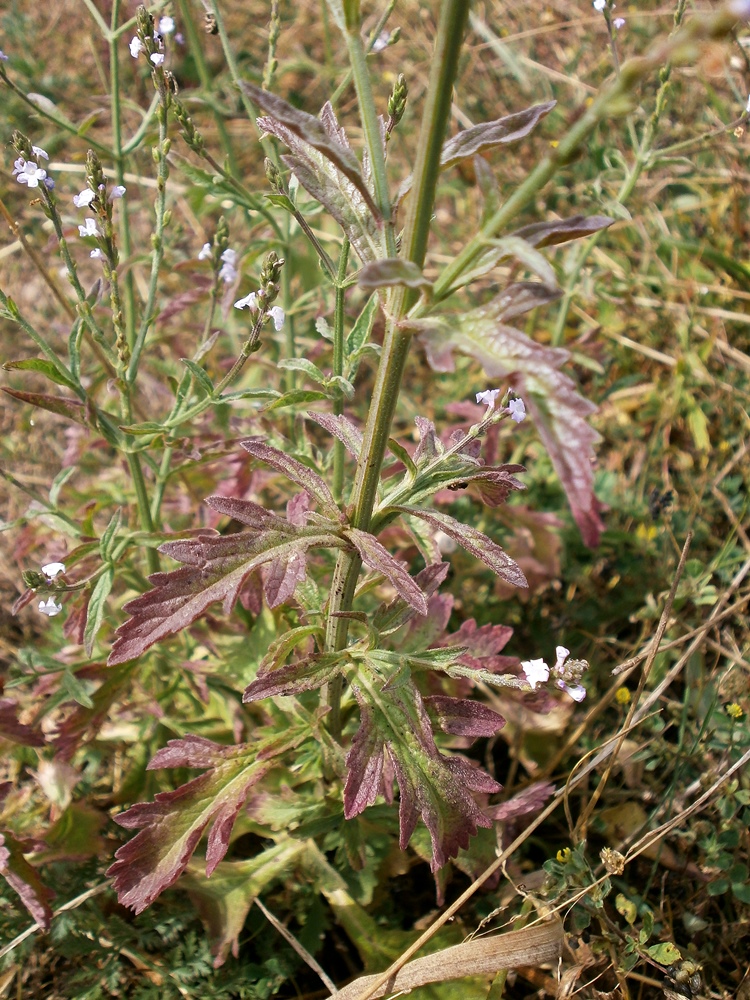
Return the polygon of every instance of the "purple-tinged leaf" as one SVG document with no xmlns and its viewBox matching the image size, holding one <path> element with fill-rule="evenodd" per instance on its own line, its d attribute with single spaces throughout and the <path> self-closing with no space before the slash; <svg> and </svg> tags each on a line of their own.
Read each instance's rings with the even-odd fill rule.
<svg viewBox="0 0 750 1000">
<path fill-rule="evenodd" d="M 38 871 L 24 858 L 24 848 L 28 851 L 30 847 L 17 840 L 7 832 L 0 832 L 0 873 L 20 898 L 23 904 L 39 926 L 48 931 L 53 912 L 48 904 L 54 893 L 42 883 Z"/>
<path fill-rule="evenodd" d="M 415 450 L 413 459 L 416 464 L 426 464 L 445 451 L 437 436 L 435 427 L 433 422 L 425 417 L 417 416 L 414 421 L 419 433 L 419 441 Z"/>
<path fill-rule="evenodd" d="M 112 879 L 120 903 L 140 913 L 180 877 L 210 823 L 206 853 L 206 875 L 210 876 L 227 851 L 234 822 L 253 786 L 264 777 L 272 764 L 257 762 L 255 745 L 224 746 L 202 739 L 188 738 L 169 742 L 169 746 L 154 758 L 150 766 L 193 766 L 208 767 L 205 773 L 173 791 L 158 793 L 153 803 L 139 803 L 115 818 L 124 828 L 141 830 L 135 837 L 117 851 L 116 860 L 107 873 Z"/>
<path fill-rule="evenodd" d="M 597 407 L 578 394 L 573 380 L 559 370 L 569 358 L 568 350 L 537 344 L 517 329 L 502 324 L 498 318 L 502 309 L 500 296 L 485 306 L 451 318 L 450 326 L 445 322 L 438 336 L 441 352 L 451 345 L 479 361 L 490 379 L 507 379 L 523 399 L 565 490 L 572 512 L 586 545 L 593 548 L 597 545 L 603 525 L 599 516 L 600 506 L 593 492 L 593 449 L 600 436 L 586 421 Z"/>
<path fill-rule="evenodd" d="M 373 620 L 373 627 L 382 634 L 394 631 L 413 618 L 416 613 L 413 606 L 398 596 L 386 605 L 382 605 L 375 613 Z M 415 576 L 414 581 L 426 598 L 431 599 L 445 579 L 450 568 L 450 564 L 445 561 L 428 565 Z M 432 600 L 428 600 L 428 618 L 431 614 Z M 445 626 L 447 620 L 442 625 L 440 632 Z M 425 619 L 420 618 L 420 624 Z"/>
<path fill-rule="evenodd" d="M 307 416 L 332 435 L 339 439 L 354 458 L 359 459 L 363 438 L 361 431 L 345 416 L 314 412 L 310 411 Z"/>
<path fill-rule="evenodd" d="M 310 509 L 310 499 L 309 495 L 306 491 L 302 491 L 289 499 L 286 508 L 286 516 L 289 523 L 299 528 L 303 528 L 307 526 L 308 522 L 308 513 Z"/>
<path fill-rule="evenodd" d="M 15 744 L 32 747 L 40 747 L 45 745 L 45 740 L 42 734 L 35 731 L 32 727 L 22 723 L 18 719 L 18 706 L 12 699 L 0 699 L 0 739 L 5 739 Z"/>
<path fill-rule="evenodd" d="M 436 714 L 439 727 L 446 733 L 470 737 L 493 737 L 507 722 L 501 715 L 482 703 L 466 699 L 443 696 L 431 696 L 425 698 L 425 705 Z"/>
<path fill-rule="evenodd" d="M 432 283 L 426 279 L 418 265 L 411 261 L 399 258 L 383 258 L 364 265 L 360 271 L 357 278 L 359 286 L 368 291 L 384 287 L 402 286 L 413 289 L 431 287 Z"/>
<path fill-rule="evenodd" d="M 86 741 L 93 740 L 106 719 L 112 704 L 119 699 L 125 690 L 131 686 L 130 678 L 135 664 L 113 668 L 107 668 L 102 664 L 95 664 L 77 672 L 78 679 L 104 679 L 98 688 L 89 695 L 92 707 L 77 705 L 70 715 L 58 724 L 54 737 L 54 745 L 57 758 L 63 761 L 69 761 L 77 749 Z"/>
<path fill-rule="evenodd" d="M 342 521 L 342 515 L 325 481 L 312 469 L 281 451 L 268 445 L 257 439 L 249 439 L 241 442 L 241 446 L 255 458 L 271 466 L 304 489 L 316 500 L 327 515 L 337 521 Z"/>
<path fill-rule="evenodd" d="M 347 661 L 342 653 L 315 653 L 275 669 L 267 671 L 258 671 L 258 676 L 246 689 L 243 695 L 243 701 L 247 703 L 271 697 L 295 695 L 305 691 L 318 689 L 339 674 Z"/>
<path fill-rule="evenodd" d="M 467 647 L 468 654 L 474 658 L 494 657 L 505 647 L 513 634 L 513 628 L 509 626 L 488 624 L 478 627 L 473 618 L 463 622 L 458 631 L 446 636 L 445 643 L 449 645 L 459 645 Z"/>
<path fill-rule="evenodd" d="M 225 615 L 230 613 L 248 577 L 262 566 L 304 554 L 310 546 L 341 546 L 341 539 L 329 533 L 305 529 L 311 533 L 294 537 L 278 531 L 244 532 L 223 536 L 208 533 L 194 538 L 165 543 L 159 551 L 184 563 L 183 567 L 168 573 L 160 572 L 149 577 L 154 589 L 127 603 L 124 608 L 133 616 L 119 628 L 109 661 L 110 665 L 121 663 L 141 655 L 154 643 L 189 626 L 215 601 L 222 601 Z"/>
<path fill-rule="evenodd" d="M 539 812 L 556 790 L 554 783 L 547 781 L 541 781 L 531 785 L 508 800 L 498 805 L 487 807 L 487 814 L 497 821 L 508 822 L 525 816 L 529 816 Z"/>
<path fill-rule="evenodd" d="M 6 387 L 1 387 L 3 392 L 18 400 L 60 415 L 84 425 L 88 424 L 85 406 L 82 402 L 65 397 L 54 396 L 47 394 L 36 393 L 13 389 Z"/>
<path fill-rule="evenodd" d="M 526 281 L 514 283 L 506 287 L 498 297 L 498 321 L 505 322 L 532 309 L 545 305 L 560 298 L 563 294 L 561 288 L 539 282 Z"/>
<path fill-rule="evenodd" d="M 354 185 L 361 195 L 375 218 L 379 217 L 378 209 L 362 175 L 360 165 L 353 151 L 331 134 L 331 129 L 326 127 L 319 119 L 289 104 L 281 98 L 246 81 L 240 81 L 240 87 L 249 98 L 274 121 L 281 124 L 305 143 L 323 155 L 342 174 Z M 259 127 L 263 130 L 276 134 L 274 130 L 268 128 L 268 120 L 263 118 L 258 120 Z"/>
<path fill-rule="evenodd" d="M 536 248 L 559 244 L 590 235 L 612 225 L 615 220 L 610 217 L 597 215 L 588 217 L 581 215 L 577 215 L 566 219 L 535 223 L 525 226 L 511 234 L 521 238 Z"/>
<path fill-rule="evenodd" d="M 441 512 L 404 505 L 395 505 L 393 508 L 426 521 L 452 538 L 467 551 L 486 564 L 494 573 L 507 582 L 519 587 L 526 587 L 527 583 L 523 573 L 514 561 L 510 559 L 501 547 L 481 532 Z"/>
<path fill-rule="evenodd" d="M 266 569 L 264 581 L 264 589 L 269 608 L 274 608 L 288 601 L 294 594 L 297 584 L 303 582 L 306 577 L 306 551 L 295 551 L 288 555 L 286 553 L 283 558 L 275 559 Z"/>
<path fill-rule="evenodd" d="M 262 532 L 270 529 L 290 534 L 295 534 L 293 526 L 285 519 L 252 501 L 216 495 L 206 498 L 204 502 L 214 510 L 252 528 L 257 532 Z"/>
<path fill-rule="evenodd" d="M 410 681 L 388 691 L 388 697 L 381 696 L 376 704 L 369 701 L 359 689 L 354 689 L 361 708 L 361 723 L 346 759 L 348 773 L 344 794 L 345 816 L 348 820 L 361 812 L 375 800 L 382 787 L 386 751 L 394 771 L 400 794 L 400 847 L 405 850 L 420 815 L 429 831 L 432 841 L 432 870 L 436 871 L 468 844 L 478 827 L 490 825 L 490 821 L 477 806 L 470 793 L 471 789 L 487 792 L 499 791 L 501 787 L 489 776 L 457 757 L 444 757 L 437 749 L 428 717 L 418 689 Z"/>
<path fill-rule="evenodd" d="M 345 535 L 352 543 L 359 553 L 365 565 L 386 577 L 394 587 L 399 595 L 421 615 L 427 615 L 427 602 L 424 594 L 415 581 L 410 575 L 402 562 L 396 560 L 374 536 L 351 526 L 345 530 Z"/>
<path fill-rule="evenodd" d="M 36 597 L 36 588 L 27 588 L 14 602 L 11 608 L 11 614 L 14 616 L 18 614 L 22 609 L 34 601 Z"/>
<path fill-rule="evenodd" d="M 510 144 L 516 142 L 530 134 L 542 118 L 551 112 L 556 105 L 556 100 L 531 107 L 522 111 L 505 116 L 493 121 L 480 124 L 464 130 L 445 142 L 441 154 L 441 169 L 446 169 L 471 156 L 478 154 L 502 144 Z"/>
</svg>

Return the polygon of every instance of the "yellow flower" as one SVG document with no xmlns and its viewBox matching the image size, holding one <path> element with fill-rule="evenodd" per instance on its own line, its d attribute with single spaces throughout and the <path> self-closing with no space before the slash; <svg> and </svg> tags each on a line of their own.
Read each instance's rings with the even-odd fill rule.
<svg viewBox="0 0 750 1000">
<path fill-rule="evenodd" d="M 630 703 L 631 699 L 631 693 L 628 688 L 622 686 L 616 691 L 615 698 L 617 702 L 622 705 L 626 705 Z"/>
</svg>

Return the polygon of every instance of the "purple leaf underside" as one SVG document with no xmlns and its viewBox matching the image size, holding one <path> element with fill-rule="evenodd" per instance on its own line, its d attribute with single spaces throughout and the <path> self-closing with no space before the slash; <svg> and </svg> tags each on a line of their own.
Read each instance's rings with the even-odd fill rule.
<svg viewBox="0 0 750 1000">
<path fill-rule="evenodd" d="M 399 258 L 385 258 L 368 263 L 360 271 L 358 277 L 358 285 L 364 289 L 370 291 L 383 287 L 401 286 L 414 289 L 431 286 L 431 282 L 424 276 L 420 267 L 414 262 Z"/>
<path fill-rule="evenodd" d="M 228 747 L 195 737 L 173 741 L 152 760 L 150 767 L 177 766 L 208 767 L 205 773 L 173 791 L 158 793 L 153 803 L 139 803 L 117 817 L 117 823 L 128 829 L 138 829 L 139 833 L 115 853 L 116 860 L 107 873 L 112 879 L 120 903 L 140 913 L 180 877 L 210 823 L 206 854 L 206 875 L 210 876 L 227 852 L 234 823 L 253 786 L 262 779 L 272 765 L 267 762 L 257 762 L 253 748 L 246 744 Z"/>
<path fill-rule="evenodd" d="M 49 903 L 54 893 L 43 884 L 36 869 L 25 859 L 24 852 L 30 849 L 6 832 L 0 832 L 0 873 L 20 898 L 26 908 L 38 925 L 46 930 L 49 930 L 52 913 Z"/>
<path fill-rule="evenodd" d="M 446 169 L 469 157 L 479 154 L 497 146 L 517 142 L 529 135 L 543 118 L 553 110 L 557 102 L 552 101 L 533 106 L 520 112 L 514 113 L 493 121 L 480 124 L 461 131 L 457 135 L 446 141 L 441 152 L 441 168 Z"/>
<path fill-rule="evenodd" d="M 388 796 L 389 789 L 384 787 L 384 774 L 393 770 L 399 788 L 400 847 L 405 850 L 420 816 L 429 830 L 432 842 L 432 871 L 439 870 L 464 847 L 480 826 L 488 827 L 492 823 L 479 808 L 470 791 L 495 792 L 501 788 L 491 777 L 460 757 L 444 757 L 437 749 L 419 690 L 410 682 L 390 692 L 384 707 L 368 702 L 360 690 L 355 688 L 361 711 L 361 723 L 346 759 L 348 773 L 344 793 L 345 817 L 349 819 L 359 814 L 381 794 Z"/>
<path fill-rule="evenodd" d="M 352 527 L 345 530 L 345 534 L 358 551 L 365 565 L 386 577 L 403 599 L 421 615 L 427 615 L 427 599 L 402 562 L 397 561 L 379 541 L 370 533 Z"/>
<path fill-rule="evenodd" d="M 424 698 L 428 708 L 434 711 L 441 729 L 447 733 L 469 737 L 492 737 L 505 725 L 506 719 L 482 703 L 468 699 L 456 698 L 445 696 L 432 696 Z"/>
<path fill-rule="evenodd" d="M 340 673 L 342 666 L 342 654 L 313 654 L 299 659 L 272 670 L 259 672 L 257 677 L 246 689 L 243 695 L 243 701 L 247 703 L 270 697 L 295 695 L 305 691 L 318 689 Z"/>
<path fill-rule="evenodd" d="M 517 587 L 527 587 L 527 582 L 521 569 L 504 551 L 501 547 L 480 531 L 455 519 L 444 513 L 438 511 L 403 505 L 396 505 L 395 509 L 424 520 L 453 539 L 467 551 L 483 562 L 500 578 Z"/>
<path fill-rule="evenodd" d="M 18 720 L 18 706 L 12 699 L 0 699 L 0 737 L 16 744 L 31 747 L 40 747 L 45 745 L 45 740 L 42 734 Z"/>
<path fill-rule="evenodd" d="M 268 445 L 257 439 L 249 439 L 241 442 L 241 446 L 255 458 L 269 465 L 297 484 L 316 500 L 325 514 L 338 522 L 342 519 L 341 513 L 325 481 L 312 469 L 281 451 Z"/>
<path fill-rule="evenodd" d="M 344 415 L 337 415 L 308 411 L 307 416 L 329 433 L 339 439 L 354 458 L 358 459 L 360 454 L 363 440 L 362 432 Z"/>
</svg>

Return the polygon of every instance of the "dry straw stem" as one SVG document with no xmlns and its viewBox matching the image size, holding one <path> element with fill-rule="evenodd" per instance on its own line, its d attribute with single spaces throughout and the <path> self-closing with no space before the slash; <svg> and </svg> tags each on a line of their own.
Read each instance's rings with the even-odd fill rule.
<svg viewBox="0 0 750 1000">
<path fill-rule="evenodd" d="M 556 809 L 560 803 L 593 770 L 613 754 L 633 727 L 643 721 L 654 704 L 679 674 L 690 657 L 706 640 L 706 633 L 723 618 L 735 613 L 750 599 L 748 594 L 727 609 L 726 605 L 750 571 L 750 558 L 737 573 L 704 625 L 689 634 L 695 637 L 684 653 L 658 686 L 646 696 L 641 704 L 634 698 L 634 708 L 619 735 L 602 748 L 572 776 L 564 788 L 559 790 L 547 806 L 450 907 L 381 975 L 361 978 L 346 988 L 345 1000 L 364 1000 L 383 995 L 380 988 L 392 982 L 399 982 L 394 977 L 409 961 L 461 908 L 471 897 L 507 860 L 521 845 Z M 627 854 L 626 862 L 634 858 L 685 818 L 686 814 L 699 808 L 734 773 L 745 764 L 750 754 L 750 750 L 734 765 L 717 778 L 712 787 L 684 812 L 643 837 Z M 660 649 L 660 640 L 669 617 L 669 611 L 685 562 L 690 538 L 682 550 L 681 558 L 657 633 L 646 651 L 621 665 L 617 673 L 634 669 L 646 659 L 649 668 L 657 652 L 685 642 L 685 637 Z M 530 926 L 514 934 L 528 935 L 543 923 Z M 614 697 L 614 691 L 622 684 L 620 679 L 605 697 Z M 489 941 L 497 943 L 510 935 L 502 935 Z M 601 709 L 598 705 L 587 717 L 587 721 Z M 559 908 L 568 908 L 574 900 L 567 900 Z M 578 729 L 578 735 L 585 729 L 586 722 Z M 427 957 L 437 961 L 439 954 Z M 582 894 L 591 891 L 589 885 Z"/>
</svg>

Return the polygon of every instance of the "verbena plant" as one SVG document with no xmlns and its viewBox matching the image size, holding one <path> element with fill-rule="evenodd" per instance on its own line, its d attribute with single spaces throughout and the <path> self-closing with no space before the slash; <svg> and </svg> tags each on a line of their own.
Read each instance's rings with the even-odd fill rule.
<svg viewBox="0 0 750 1000">
<path fill-rule="evenodd" d="M 98 818 L 69 804 L 72 783 L 111 716 L 129 732 L 128 781 L 108 802 L 129 805 L 115 820 L 137 834 L 120 848 L 109 871 L 121 902 L 140 912 L 181 877 L 207 922 L 218 962 L 236 940 L 253 899 L 278 875 L 300 869 L 319 882 L 330 903 L 344 890 L 323 852 L 335 850 L 337 867 L 361 868 L 373 852 L 411 845 L 438 873 L 452 858 L 474 875 L 491 859 L 495 845 L 477 831 L 491 827 L 497 781 L 461 752 L 475 737 L 495 735 L 505 722 L 500 712 L 469 696 L 480 681 L 508 701 L 533 697 L 538 712 L 555 704 L 547 684 L 581 700 L 584 663 L 559 646 L 555 665 L 501 655 L 512 629 L 468 620 L 452 630 L 447 553 L 458 545 L 506 585 L 526 587 L 525 577 L 488 525 L 486 533 L 444 512 L 439 503 L 463 490 L 492 510 L 523 487 L 521 466 L 485 458 L 513 448 L 513 430 L 527 415 L 549 454 L 586 545 L 596 546 L 603 525 L 593 488 L 594 408 L 563 370 L 570 352 L 529 338 L 510 321 L 563 295 L 543 248 L 602 232 L 614 219 L 598 214 L 518 224 L 546 184 L 569 165 L 601 122 L 632 111 L 637 84 L 661 72 L 659 98 L 628 181 L 631 189 L 648 160 L 672 65 L 693 59 L 703 40 L 727 34 L 741 11 L 739 6 L 682 25 L 645 55 L 625 62 L 567 130 L 561 129 L 523 181 L 510 190 L 496 178 L 481 154 L 527 142 L 555 106 L 542 103 L 445 138 L 470 4 L 443 0 L 411 176 L 392 177 L 388 145 L 408 106 L 407 80 L 399 75 L 385 108 L 374 97 L 367 54 L 381 38 L 385 17 L 365 42 L 358 0 L 328 0 L 329 13 L 347 45 L 364 149 L 357 156 L 330 102 L 316 118 L 273 94 L 278 15 L 274 7 L 263 81 L 243 80 L 218 5 L 212 5 L 206 29 L 219 34 L 239 99 L 258 131 L 270 193 L 251 189 L 237 170 L 221 116 L 216 119 L 224 153 L 214 155 L 180 95 L 171 66 L 174 21 L 141 8 L 129 22 L 115 0 L 109 25 L 87 4 L 110 49 L 111 137 L 90 143 L 80 192 L 52 171 L 39 135 L 12 134 L 15 179 L 29 188 L 52 229 L 71 286 L 68 294 L 34 257 L 59 302 L 64 339 L 36 328 L 13 298 L 0 291 L 3 314 L 38 348 L 38 356 L 5 362 L 5 370 L 36 373 L 60 387 L 49 393 L 6 387 L 9 396 L 62 417 L 77 427 L 75 462 L 94 467 L 85 446 L 101 455 L 102 499 L 93 485 L 83 514 L 64 499 L 72 463 L 24 519 L 55 527 L 50 562 L 25 574 L 26 590 L 14 610 L 33 604 L 51 619 L 65 610 L 66 649 L 56 656 L 35 651 L 19 680 L 36 679 L 40 700 L 33 725 L 21 724 L 13 698 L 2 702 L 2 734 L 39 755 L 68 814 L 96 834 Z M 415 338 L 435 373 L 451 371 L 456 352 L 479 363 L 486 379 L 453 429 L 416 416 L 416 448 L 411 429 L 393 437 L 405 367 Z M 439 174 L 471 159 L 483 196 L 482 221 L 447 267 L 424 269 Z M 11 797 L 2 871 L 40 926 L 49 926 L 51 901 L 23 837 L 40 834 L 17 816 Z M 172 174 L 176 172 L 223 206 L 209 241 L 190 252 L 173 229 Z M 144 148 L 153 156 L 154 213 L 149 243 L 132 215 L 128 176 Z M 137 73 L 153 83 L 153 99 L 128 137 L 123 63 L 133 58 Z M 204 314 L 189 357 L 177 360 L 158 328 L 199 308 Z M 147 769 L 178 769 L 174 790 L 154 792 L 137 747 L 168 735 Z M 35 104 L 56 135 L 84 132 L 50 106 Z M 249 857 L 226 852 L 247 833 L 272 840 Z M 168 267 L 192 254 L 189 279 L 175 296 Z M 185 503 L 217 478 L 221 489 L 196 513 Z M 103 273 L 90 284 L 81 277 L 86 248 Z M 28 101 L 5 60 L 0 75 L 19 101 Z M 486 280 L 507 264 L 513 279 L 498 291 Z M 205 882 L 193 855 L 205 835 Z M 601 4 L 614 46 L 613 8 Z M 105 662 L 113 618 L 123 619 Z M 320 222 L 323 210 L 339 225 L 336 235 Z M 175 151 L 177 132 L 193 155 Z M 398 830 L 390 807 L 398 789 Z M 127 477 L 103 474 L 115 462 Z M 181 784 L 184 768 L 203 772 Z"/>
</svg>

